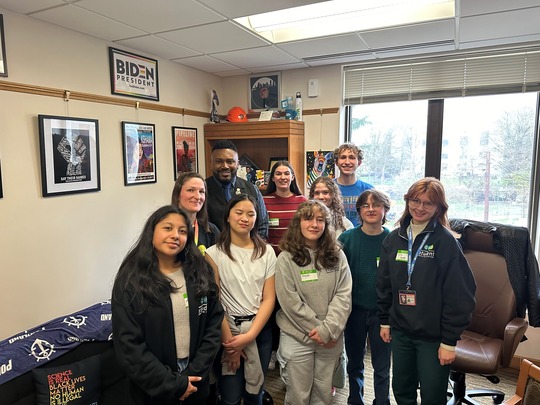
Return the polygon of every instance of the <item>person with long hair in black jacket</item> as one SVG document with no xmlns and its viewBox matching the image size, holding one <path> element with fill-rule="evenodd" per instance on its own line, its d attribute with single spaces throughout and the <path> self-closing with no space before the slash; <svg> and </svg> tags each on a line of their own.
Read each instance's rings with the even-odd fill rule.
<svg viewBox="0 0 540 405">
<path fill-rule="evenodd" d="M 209 372 L 220 345 L 221 337 L 220 329 L 223 316 L 213 272 L 194 242 L 194 233 L 187 214 L 180 208 L 170 205 L 159 208 L 147 220 L 139 238 L 122 262 L 114 283 L 112 298 L 113 339 L 117 360 L 127 376 L 126 397 L 129 404 L 204 404 L 209 390 Z"/>
</svg>

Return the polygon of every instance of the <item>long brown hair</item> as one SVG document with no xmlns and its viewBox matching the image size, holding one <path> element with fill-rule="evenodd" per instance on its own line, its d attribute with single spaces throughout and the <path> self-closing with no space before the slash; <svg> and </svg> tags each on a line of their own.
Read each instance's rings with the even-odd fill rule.
<svg viewBox="0 0 540 405">
<path fill-rule="evenodd" d="M 396 223 L 398 225 L 405 223 L 407 219 L 411 217 L 409 210 L 409 200 L 416 198 L 419 195 L 425 193 L 429 198 L 437 207 L 433 218 L 436 218 L 439 223 L 450 230 L 451 228 L 447 215 L 448 207 L 448 203 L 446 202 L 445 191 L 442 183 L 437 179 L 433 177 L 427 177 L 417 181 L 411 185 L 404 197 L 406 205 L 402 215 Z"/>
<path fill-rule="evenodd" d="M 236 261 L 231 252 L 231 228 L 228 219 L 231 211 L 240 201 L 249 201 L 252 203 L 257 215 L 254 225 L 250 232 L 250 236 L 255 246 L 251 259 L 252 261 L 263 256 L 266 252 L 267 244 L 258 233 L 259 219 L 256 200 L 250 195 L 246 194 L 239 194 L 241 195 L 236 195 L 227 203 L 223 221 L 223 228 L 216 242 L 217 247 L 222 251 L 233 261 Z"/>
<path fill-rule="evenodd" d="M 331 201 L 329 207 L 332 219 L 332 224 L 335 230 L 340 229 L 346 229 L 343 222 L 343 218 L 345 215 L 345 213 L 342 201 L 341 194 L 340 190 L 338 186 L 330 177 L 325 176 L 323 177 L 318 177 L 312 184 L 309 191 L 309 199 L 314 199 L 314 194 L 317 184 L 321 183 L 326 186 L 330 193 L 331 197 Z"/>
<path fill-rule="evenodd" d="M 171 205 L 179 207 L 179 195 L 185 182 L 193 178 L 197 178 L 202 180 L 205 190 L 207 190 L 205 179 L 199 174 L 194 172 L 187 172 L 185 173 L 181 173 L 176 180 L 172 192 L 171 201 Z M 196 215 L 198 225 L 202 227 L 206 232 L 210 232 L 207 209 L 207 199 L 208 195 L 206 194 L 205 200 L 201 208 Z"/>
<path fill-rule="evenodd" d="M 265 195 L 270 195 L 276 191 L 276 187 L 274 179 L 275 172 L 279 166 L 284 166 L 289 168 L 293 178 L 290 185 L 289 189 L 293 194 L 298 195 L 302 194 L 298 186 L 296 177 L 295 172 L 290 163 L 286 160 L 279 160 L 272 166 L 271 171 L 269 178 L 269 182 L 266 190 Z"/>
<path fill-rule="evenodd" d="M 283 251 L 289 252 L 292 256 L 292 260 L 299 266 L 307 266 L 311 261 L 310 253 L 306 245 L 305 238 L 301 231 L 301 219 L 312 219 L 315 214 L 315 211 L 319 211 L 323 216 L 325 221 L 325 229 L 318 241 L 315 253 L 315 266 L 318 270 L 335 268 L 339 262 L 339 244 L 336 240 L 331 219 L 331 215 L 329 209 L 321 202 L 317 200 L 309 200 L 300 204 L 285 234 L 279 244 L 279 248 Z"/>
</svg>

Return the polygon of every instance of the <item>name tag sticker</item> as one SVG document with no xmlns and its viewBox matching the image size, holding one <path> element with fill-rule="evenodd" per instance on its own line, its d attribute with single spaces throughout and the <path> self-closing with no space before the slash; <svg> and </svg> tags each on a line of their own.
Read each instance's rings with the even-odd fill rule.
<svg viewBox="0 0 540 405">
<path fill-rule="evenodd" d="M 379 267 L 380 261 L 380 257 L 377 257 L 376 260 L 376 266 Z"/>
<path fill-rule="evenodd" d="M 408 260 L 408 254 L 407 250 L 398 250 L 395 260 L 401 262 L 407 262 Z"/>
<path fill-rule="evenodd" d="M 318 281 L 318 273 L 316 269 L 312 269 L 310 270 L 304 270 L 300 272 L 301 277 L 301 281 L 304 282 Z"/>
<path fill-rule="evenodd" d="M 187 293 L 183 293 L 183 297 L 185 304 L 186 308 L 188 308 L 188 306 L 189 308 L 188 297 Z"/>
<path fill-rule="evenodd" d="M 279 225 L 279 218 L 269 218 L 269 226 L 274 227 L 278 227 Z"/>
</svg>

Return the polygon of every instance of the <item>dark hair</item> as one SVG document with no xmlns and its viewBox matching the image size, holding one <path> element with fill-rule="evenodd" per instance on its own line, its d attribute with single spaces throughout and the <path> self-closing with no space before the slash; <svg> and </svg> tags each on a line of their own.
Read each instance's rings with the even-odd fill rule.
<svg viewBox="0 0 540 405">
<path fill-rule="evenodd" d="M 347 142 L 338 146 L 333 152 L 334 161 L 337 163 L 338 158 L 341 153 L 346 150 L 351 150 L 357 157 L 359 163 L 363 162 L 364 155 L 363 151 L 357 146 L 353 143 L 349 142 Z"/>
<path fill-rule="evenodd" d="M 232 150 L 237 153 L 237 149 L 235 145 L 232 141 L 228 140 L 224 139 L 226 140 L 219 140 L 214 143 L 213 143 L 211 152 L 212 151 L 222 149 L 228 149 Z"/>
<path fill-rule="evenodd" d="M 296 176 L 294 170 L 289 162 L 285 160 L 280 160 L 275 163 L 272 167 L 269 178 L 269 182 L 266 191 L 265 195 L 270 195 L 276 191 L 276 186 L 273 178 L 275 174 L 275 172 L 279 166 L 285 166 L 289 168 L 293 177 L 290 186 L 290 191 L 297 195 L 303 195 L 299 188 L 296 180 Z"/>
<path fill-rule="evenodd" d="M 257 215 L 254 225 L 250 232 L 250 237 L 253 241 L 255 246 L 251 259 L 252 261 L 263 256 L 265 253 L 267 248 L 267 244 L 258 233 L 259 217 L 259 212 L 256 201 L 251 195 L 245 194 L 238 195 L 235 195 L 227 204 L 223 220 L 223 227 L 216 243 L 217 247 L 226 254 L 233 261 L 235 261 L 230 249 L 231 243 L 231 229 L 228 220 L 231 211 L 240 201 L 250 201 L 253 205 Z"/>
<path fill-rule="evenodd" d="M 179 195 L 185 182 L 192 178 L 196 178 L 201 179 L 204 185 L 206 191 L 207 190 L 207 186 L 204 178 L 200 174 L 193 172 L 188 172 L 184 173 L 181 173 L 176 180 L 172 192 L 171 201 L 171 205 L 175 206 L 179 206 Z M 207 232 L 211 232 L 209 225 L 207 209 L 207 201 L 208 195 L 206 195 L 205 201 L 196 216 L 198 224 Z"/>
<path fill-rule="evenodd" d="M 175 291 L 170 279 L 159 270 L 159 262 L 154 250 L 153 243 L 154 230 L 157 224 L 171 214 L 179 214 L 184 218 L 188 227 L 188 233 L 185 248 L 177 255 L 176 262 L 181 263 L 185 279 L 193 290 L 188 292 L 198 297 L 209 295 L 217 295 L 217 290 L 212 269 L 205 260 L 194 242 L 194 232 L 188 217 L 184 211 L 176 206 L 168 205 L 156 210 L 147 220 L 139 237 L 122 262 L 115 279 L 115 287 L 132 290 L 134 294 L 133 298 L 142 303 L 142 309 L 146 308 L 151 304 L 159 303 L 161 297 L 169 295 Z"/>
<path fill-rule="evenodd" d="M 373 203 L 383 204 L 384 209 L 384 215 L 382 221 L 383 226 L 387 221 L 386 215 L 389 211 L 391 207 L 390 199 L 385 193 L 379 190 L 373 189 L 368 189 L 361 193 L 357 200 L 356 205 L 356 211 L 358 212 L 360 223 L 361 221 L 361 206 L 366 203 L 371 195 Z"/>
<path fill-rule="evenodd" d="M 345 214 L 344 208 L 341 196 L 341 192 L 337 184 L 329 177 L 326 176 L 322 177 L 318 177 L 312 184 L 310 188 L 309 195 L 309 199 L 314 199 L 314 195 L 315 189 L 317 184 L 322 183 L 327 187 L 331 194 L 332 199 L 329 207 L 332 218 L 332 222 L 334 229 L 345 229 L 343 218 Z"/>
<path fill-rule="evenodd" d="M 317 248 L 315 252 L 315 266 L 318 270 L 335 268 L 339 261 L 339 254 L 340 246 L 336 239 L 331 220 L 331 214 L 329 209 L 321 202 L 317 200 L 310 200 L 300 204 L 291 222 L 279 244 L 279 248 L 283 251 L 287 251 L 292 255 L 292 259 L 297 265 L 302 267 L 308 265 L 311 261 L 310 252 L 306 246 L 305 239 L 301 231 L 301 219 L 312 219 L 315 214 L 314 210 L 319 210 L 325 219 L 325 228 L 323 233 L 319 239 Z"/>
<path fill-rule="evenodd" d="M 417 181 L 411 185 L 404 197 L 406 205 L 402 215 L 397 222 L 398 226 L 406 222 L 407 218 L 411 218 L 409 210 L 409 200 L 415 198 L 420 194 L 426 193 L 429 198 L 437 207 L 436 211 L 433 218 L 436 218 L 439 223 L 450 230 L 451 229 L 447 215 L 448 207 L 446 200 L 444 187 L 440 181 L 433 177 L 427 177 Z"/>
</svg>

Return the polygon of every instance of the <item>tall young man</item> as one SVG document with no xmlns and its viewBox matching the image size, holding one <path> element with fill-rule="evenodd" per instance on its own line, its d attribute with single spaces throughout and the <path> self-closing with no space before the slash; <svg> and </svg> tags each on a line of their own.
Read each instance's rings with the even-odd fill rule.
<svg viewBox="0 0 540 405">
<path fill-rule="evenodd" d="M 342 196 L 345 213 L 346 216 L 356 227 L 359 223 L 358 213 L 356 209 L 356 202 L 360 194 L 364 191 L 374 187 L 370 184 L 357 179 L 356 172 L 357 168 L 361 165 L 363 158 L 363 151 L 352 143 L 343 143 L 334 150 L 334 159 L 336 166 L 339 170 L 339 176 L 335 179 L 340 189 Z"/>
</svg>

